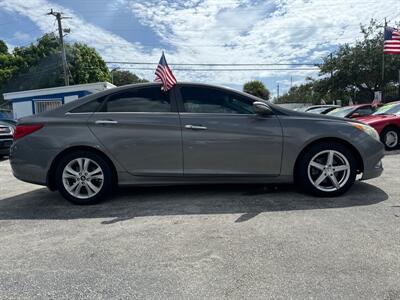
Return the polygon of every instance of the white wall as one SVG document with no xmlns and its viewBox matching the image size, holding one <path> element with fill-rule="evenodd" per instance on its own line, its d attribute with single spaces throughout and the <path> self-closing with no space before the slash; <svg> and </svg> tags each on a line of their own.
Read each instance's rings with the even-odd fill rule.
<svg viewBox="0 0 400 300">
<path fill-rule="evenodd" d="M 13 105 L 13 113 L 14 119 L 16 119 L 33 114 L 32 107 L 32 101 L 25 101 L 21 102 L 13 102 L 12 107 Z"/>
<path fill-rule="evenodd" d="M 64 104 L 66 104 L 77 99 L 78 99 L 78 95 L 73 95 L 69 96 L 65 96 L 64 99 Z"/>
</svg>

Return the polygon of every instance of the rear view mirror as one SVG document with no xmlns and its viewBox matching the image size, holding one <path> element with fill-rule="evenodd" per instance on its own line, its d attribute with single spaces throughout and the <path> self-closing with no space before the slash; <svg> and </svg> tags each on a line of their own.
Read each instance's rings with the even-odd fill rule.
<svg viewBox="0 0 400 300">
<path fill-rule="evenodd" d="M 271 109 L 266 103 L 259 101 L 255 101 L 253 104 L 253 109 L 256 114 L 261 115 L 268 115 L 272 114 L 272 110 Z"/>
</svg>

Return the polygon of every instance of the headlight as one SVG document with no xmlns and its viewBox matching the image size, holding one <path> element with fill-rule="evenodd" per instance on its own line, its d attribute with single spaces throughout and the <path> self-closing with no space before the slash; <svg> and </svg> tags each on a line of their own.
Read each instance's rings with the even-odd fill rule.
<svg viewBox="0 0 400 300">
<path fill-rule="evenodd" d="M 378 141 L 380 141 L 380 138 L 378 132 L 372 127 L 368 125 L 357 123 L 349 122 L 351 125 L 364 132 L 373 138 Z"/>
</svg>

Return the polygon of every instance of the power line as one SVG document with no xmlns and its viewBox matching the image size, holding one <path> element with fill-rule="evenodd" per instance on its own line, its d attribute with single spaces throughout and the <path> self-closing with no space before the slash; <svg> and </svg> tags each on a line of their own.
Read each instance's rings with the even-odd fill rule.
<svg viewBox="0 0 400 300">
<path fill-rule="evenodd" d="M 317 71 L 320 69 L 316 68 L 228 68 L 224 69 L 202 68 L 174 68 L 173 71 L 191 71 L 200 72 L 204 71 L 208 72 L 212 71 L 213 72 L 217 72 L 222 71 L 222 72 L 243 71 Z M 146 70 L 150 70 L 154 71 L 155 69 L 156 68 L 135 67 L 122 67 L 119 69 Z"/>
<path fill-rule="evenodd" d="M 229 63 L 169 63 L 169 65 L 184 66 L 210 66 L 208 67 L 217 66 L 293 66 L 318 66 L 318 64 L 316 63 L 237 63 L 233 64 Z M 119 61 L 106 61 L 107 64 L 119 64 L 140 65 L 157 65 L 157 63 L 151 62 L 139 62 Z"/>
</svg>

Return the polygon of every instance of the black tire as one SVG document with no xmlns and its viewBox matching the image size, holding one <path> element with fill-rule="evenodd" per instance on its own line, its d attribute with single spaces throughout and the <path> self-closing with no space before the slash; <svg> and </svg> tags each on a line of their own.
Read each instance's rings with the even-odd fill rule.
<svg viewBox="0 0 400 300">
<path fill-rule="evenodd" d="M 390 126 L 383 129 L 380 135 L 380 139 L 383 144 L 385 145 L 385 149 L 391 151 L 389 150 L 394 150 L 398 148 L 399 148 L 400 142 L 400 130 L 397 128 L 393 126 Z M 388 145 L 387 135 L 389 134 L 393 134 L 397 135 L 397 143 L 394 145 Z"/>
<path fill-rule="evenodd" d="M 57 166 L 55 173 L 56 179 L 55 177 L 56 186 L 61 195 L 67 200 L 75 204 L 82 205 L 87 205 L 96 204 L 103 200 L 109 195 L 111 191 L 113 186 L 112 175 L 112 170 L 109 164 L 102 156 L 97 154 L 93 152 L 80 150 L 69 153 L 62 157 Z M 88 197 L 84 199 L 75 196 L 68 192 L 64 185 L 63 180 L 63 173 L 66 166 L 71 162 L 78 158 L 87 158 L 91 160 L 97 164 L 101 168 L 104 178 L 101 187 L 97 193 L 93 196 Z"/>
<path fill-rule="evenodd" d="M 347 147 L 339 143 L 334 143 L 320 142 L 322 143 L 315 144 L 306 149 L 299 158 L 296 164 L 295 175 L 295 181 L 298 186 L 306 192 L 316 196 L 325 197 L 335 197 L 343 194 L 350 189 L 350 187 L 354 184 L 357 173 L 357 162 L 351 150 Z M 348 173 L 348 177 L 344 175 L 345 171 L 342 173 L 338 172 L 338 176 L 343 175 L 343 179 L 347 177 L 347 181 L 343 180 L 343 185 L 338 189 L 330 191 L 324 191 L 318 188 L 314 185 L 309 177 L 309 173 L 308 168 L 312 159 L 318 154 L 327 150 L 332 150 L 338 152 L 346 158 L 349 164 L 350 169 Z M 320 174 L 316 173 L 315 178 L 316 178 L 324 172 L 323 170 L 315 169 L 317 170 L 310 170 L 310 172 L 321 172 Z M 329 176 L 327 176 L 322 183 L 333 184 Z M 332 163 L 333 172 L 334 170 L 334 163 Z"/>
</svg>

